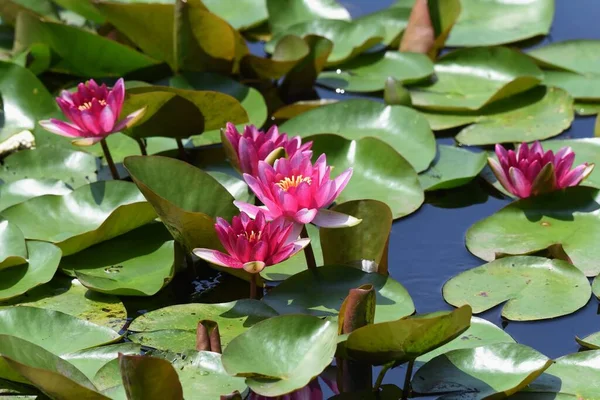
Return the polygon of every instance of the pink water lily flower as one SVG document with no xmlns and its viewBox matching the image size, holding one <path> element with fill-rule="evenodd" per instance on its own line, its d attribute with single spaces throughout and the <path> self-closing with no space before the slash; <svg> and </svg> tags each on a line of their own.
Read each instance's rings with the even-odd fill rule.
<svg viewBox="0 0 600 400">
<path fill-rule="evenodd" d="M 105 84 L 99 85 L 92 79 L 84 83 L 78 84 L 76 92 L 62 91 L 60 97 L 56 98 L 57 103 L 70 122 L 53 119 L 40 121 L 40 125 L 50 132 L 74 139 L 73 144 L 84 146 L 95 144 L 110 135 L 132 125 L 143 116 L 145 108 L 136 111 L 119 121 L 124 102 L 125 92 L 124 82 L 121 77 L 116 83 L 112 89 L 108 89 Z"/>
<path fill-rule="evenodd" d="M 583 180 L 592 172 L 594 165 L 585 163 L 572 169 L 575 154 L 570 147 L 561 148 L 555 155 L 550 149 L 545 153 L 540 143 L 536 141 L 530 148 L 526 143 L 522 143 L 516 151 L 506 149 L 497 143 L 495 150 L 498 161 L 488 157 L 489 165 L 500 183 L 509 192 L 520 198 L 525 198 L 543 193 L 578 185 Z"/>
<path fill-rule="evenodd" d="M 251 273 L 258 273 L 266 267 L 274 265 L 284 261 L 301 250 L 308 245 L 309 239 L 298 239 L 298 234 L 293 224 L 288 222 L 281 218 L 268 222 L 262 212 L 258 212 L 254 221 L 246 213 L 241 212 L 239 216 L 233 217 L 231 225 L 222 218 L 218 218 L 215 227 L 218 237 L 228 254 L 223 253 L 212 249 L 198 248 L 193 251 L 197 256 L 211 263 L 221 266 L 245 270 Z"/>
<path fill-rule="evenodd" d="M 328 210 L 327 207 L 332 204 L 346 186 L 352 175 L 352 168 L 347 169 L 334 179 L 330 179 L 331 167 L 326 164 L 326 156 L 322 153 L 313 166 L 309 155 L 305 152 L 298 152 L 290 158 L 280 158 L 272 166 L 262 160 L 258 165 L 258 173 L 256 177 L 249 174 L 244 174 L 244 179 L 258 198 L 265 206 L 265 212 L 268 219 L 282 217 L 301 225 L 311 223 L 321 227 L 345 227 L 357 225 L 361 220 L 348 215 Z M 242 211 L 254 216 L 263 208 L 247 203 L 237 201 L 233 203 Z"/>
<path fill-rule="evenodd" d="M 280 134 L 277 126 L 273 126 L 266 132 L 261 131 L 252 125 L 245 126 L 243 133 L 239 133 L 234 124 L 227 123 L 222 140 L 228 153 L 229 157 L 234 165 L 240 172 L 249 174 L 255 176 L 258 174 L 258 165 L 259 161 L 266 161 L 271 164 L 278 158 L 285 155 L 291 157 L 297 152 L 309 151 L 313 142 L 302 143 L 300 136 L 289 138 L 286 133 Z M 229 144 L 232 149 L 227 149 Z"/>
</svg>

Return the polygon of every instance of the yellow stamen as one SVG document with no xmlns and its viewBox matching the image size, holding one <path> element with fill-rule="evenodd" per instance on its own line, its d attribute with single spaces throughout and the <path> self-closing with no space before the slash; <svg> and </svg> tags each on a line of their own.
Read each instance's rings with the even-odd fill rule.
<svg viewBox="0 0 600 400">
<path fill-rule="evenodd" d="M 105 100 L 99 100 L 99 104 L 102 106 L 106 106 L 107 104 Z"/>
<path fill-rule="evenodd" d="M 287 191 L 291 188 L 296 187 L 301 183 L 304 182 L 308 183 L 310 185 L 312 182 L 310 177 L 304 177 L 301 175 L 296 176 L 288 177 L 275 184 L 279 186 L 282 190 Z"/>
<path fill-rule="evenodd" d="M 84 103 L 77 108 L 81 111 L 87 110 L 92 108 L 92 103 L 90 102 L 86 102 Z"/>
<path fill-rule="evenodd" d="M 244 236 L 248 239 L 249 242 L 255 242 L 260 240 L 262 235 L 262 231 L 254 232 L 256 231 L 251 231 L 250 234 L 247 232 L 245 232 L 237 235 L 239 236 L 237 237 Z"/>
</svg>

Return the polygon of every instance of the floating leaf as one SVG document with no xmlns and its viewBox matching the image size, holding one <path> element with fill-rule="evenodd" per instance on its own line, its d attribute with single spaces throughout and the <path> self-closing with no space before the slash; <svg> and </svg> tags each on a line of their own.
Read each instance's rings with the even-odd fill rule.
<svg viewBox="0 0 600 400">
<path fill-rule="evenodd" d="M 246 384 L 257 394 L 271 397 L 283 395 L 304 387 L 330 364 L 335 353 L 337 338 L 337 327 L 335 323 L 307 315 L 285 315 L 268 319 L 257 324 L 231 341 L 224 351 L 222 358 L 224 368 L 230 375 L 246 377 Z"/>
<path fill-rule="evenodd" d="M 471 318 L 471 307 L 464 306 L 452 312 L 441 312 L 414 316 L 393 321 L 371 324 L 353 331 L 348 337 L 345 343 L 345 350 L 350 358 L 376 365 L 386 364 L 391 362 L 400 363 L 413 360 L 422 355 L 449 342 L 468 329 Z"/>
<path fill-rule="evenodd" d="M 130 339 L 137 343 L 163 350 L 178 352 L 194 349 L 196 342 L 196 331 L 199 320 L 211 320 L 218 323 L 223 347 L 227 346 L 231 340 L 258 322 L 277 315 L 273 309 L 264 303 L 254 300 L 247 299 L 229 303 L 213 304 L 197 304 L 197 303 L 177 305 L 163 308 L 149 312 L 135 319 L 129 326 L 129 330 L 136 333 L 128 335 Z"/>
<path fill-rule="evenodd" d="M 25 251 L 25 255 L 22 261 L 22 265 L 17 265 L 10 268 L 0 269 L 0 300 L 7 300 L 23 294 L 35 287 L 50 281 L 56 272 L 61 256 L 61 252 L 59 248 L 49 243 L 32 241 L 28 241 Z M 5 221 L 0 224 L 0 230 Z M 3 243 L 3 247 L 7 244 Z"/>
<path fill-rule="evenodd" d="M 375 273 L 369 273 L 347 266 L 339 266 L 329 265 L 312 270 L 306 270 L 291 277 L 272 289 L 264 296 L 263 301 L 281 314 L 308 314 L 321 317 L 336 317 L 349 290 L 367 284 L 374 285 L 377 297 L 377 302 L 375 316 L 375 322 L 381 322 L 393 320 L 410 315 L 414 312 L 414 305 L 410 296 L 404 287 L 392 278 Z M 310 288 L 309 292 L 306 288 Z"/>
<path fill-rule="evenodd" d="M 573 99 L 563 89 L 538 87 L 519 95 L 501 100 L 486 107 L 477 112 L 459 113 L 448 113 L 423 111 L 422 115 L 428 120 L 432 129 L 437 130 L 446 129 L 468 125 L 455 138 L 463 145 L 487 145 L 491 144 L 540 140 L 555 136 L 569 127 L 574 118 L 573 107 Z"/>
<path fill-rule="evenodd" d="M 148 200 L 153 206 L 161 219 L 176 240 L 189 250 L 198 247 L 217 248 L 221 246 L 214 230 L 214 218 L 219 216 L 227 220 L 238 214 L 238 210 L 233 204 L 233 197 L 213 178 L 203 171 L 179 160 L 155 156 L 145 157 L 133 156 L 127 158 L 124 163 L 134 181 Z"/>
<path fill-rule="evenodd" d="M 0 273 L 7 269 L 27 262 L 28 256 L 28 250 L 25 241 L 24 235 L 17 225 L 6 220 L 0 219 Z"/>
<path fill-rule="evenodd" d="M 183 400 L 183 391 L 176 372 L 173 367 L 168 361 L 158 358 L 136 355 L 119 355 L 119 361 L 123 383 L 128 399 L 162 399 Z"/>
<path fill-rule="evenodd" d="M 589 115 L 595 115 L 600 113 L 600 103 L 594 102 L 579 101 L 575 101 L 574 107 L 576 114 L 585 116 Z"/>
<path fill-rule="evenodd" d="M 54 71 L 63 72 L 85 77 L 101 77 L 110 76 L 119 77 L 134 71 L 156 65 L 157 61 L 125 45 L 82 29 L 60 23 L 44 21 L 28 13 L 20 13 L 17 19 L 17 26 L 14 51 L 18 53 L 28 48 L 31 44 L 38 43 L 46 44 L 60 57 L 60 61 L 52 67 Z M 96 49 L 96 51 L 89 51 L 89 49 Z"/>
<path fill-rule="evenodd" d="M 487 156 L 485 152 L 475 153 L 468 150 L 452 146 L 440 145 L 438 156 L 428 170 L 419 175 L 420 182 L 423 188 L 430 191 L 435 190 L 455 188 L 467 184 L 477 176 L 487 164 Z"/>
<path fill-rule="evenodd" d="M 600 299 L 600 273 L 594 280 L 592 284 L 592 290 L 594 295 L 599 299 Z"/>
<path fill-rule="evenodd" d="M 458 19 L 451 32 L 446 44 L 448 46 L 489 46 L 518 41 L 549 33 L 554 15 L 554 0 L 535 0 L 524 2 L 507 2 L 503 0 L 482 1 L 478 0 L 461 0 L 461 12 Z"/>
<path fill-rule="evenodd" d="M 92 290 L 108 294 L 126 296 L 150 296 L 155 294 L 170 282 L 174 275 L 176 267 L 182 261 L 181 257 L 175 257 L 175 243 L 169 233 L 161 223 L 154 223 L 139 228 L 110 240 L 101 243 L 65 258 L 61 261 L 60 268 L 77 277 L 84 286 Z"/>
<path fill-rule="evenodd" d="M 487 261 L 493 261 L 498 254 L 516 255 L 533 253 L 557 245 L 561 246 L 575 266 L 584 272 L 586 276 L 597 276 L 600 272 L 600 267 L 596 261 L 599 257 L 596 242 L 600 234 L 600 226 L 598 222 L 600 195 L 599 191 L 591 188 L 578 187 L 514 202 L 491 216 L 474 224 L 466 233 L 466 246 L 473 254 Z"/>
<path fill-rule="evenodd" d="M 338 134 L 350 140 L 357 140 L 369 136 L 373 136 L 389 144 L 401 155 L 419 172 L 426 169 L 435 156 L 435 140 L 426 120 L 415 110 L 401 106 L 386 106 L 380 103 L 367 100 L 357 99 L 327 105 L 305 112 L 281 125 L 280 130 L 291 135 L 298 135 L 305 137 L 319 133 L 329 133 Z"/>
<path fill-rule="evenodd" d="M 4 141 L 10 137 L 24 130 L 32 130 L 36 125 L 38 120 L 55 111 L 58 109 L 54 100 L 48 91 L 32 72 L 18 65 L 0 61 L 0 94 L 2 97 L 2 104 L 3 112 L 0 113 L 3 117 L 0 123 L 0 142 Z"/>
<path fill-rule="evenodd" d="M 580 75 L 575 73 L 559 71 L 545 71 L 544 76 L 543 85 L 558 87 L 568 92 L 575 99 L 588 102 L 600 100 L 600 75 Z"/>
<path fill-rule="evenodd" d="M 584 274 L 574 266 L 562 260 L 550 260 L 542 257 L 519 256 L 498 259 L 482 266 L 463 272 L 446 283 L 443 288 L 443 294 L 446 301 L 455 306 L 470 304 L 476 314 L 507 301 L 502 311 L 502 316 L 510 320 L 523 321 L 553 318 L 569 314 L 583 307 L 589 300 L 592 291 Z"/>
<path fill-rule="evenodd" d="M 360 264 L 362 261 L 373 262 L 376 267 L 375 272 L 385 275 L 387 271 L 388 243 L 393 220 L 391 211 L 386 204 L 373 200 L 357 200 L 336 205 L 332 210 L 359 218 L 363 221 L 354 227 L 333 229 L 321 228 L 320 233 L 320 238 L 324 259 L 324 265 Z"/>
<path fill-rule="evenodd" d="M 383 29 L 383 44 L 389 47 L 397 47 L 401 37 L 408 23 L 411 10 L 411 7 L 405 8 L 392 7 L 376 11 L 372 13 L 360 16 L 354 19 L 353 23 L 357 25 L 380 25 Z"/>
<path fill-rule="evenodd" d="M 447 353 L 452 350 L 472 348 L 491 345 L 497 343 L 515 343 L 515 340 L 506 332 L 494 324 L 482 318 L 472 316 L 471 320 L 470 327 L 458 337 L 442 346 L 435 349 L 417 358 L 417 362 L 427 362 L 440 355 Z"/>
<path fill-rule="evenodd" d="M 141 354 L 141 346 L 134 343 L 129 343 L 122 343 L 104 346 L 81 350 L 76 352 L 62 355 L 61 357 L 73 365 L 86 375 L 92 381 L 97 372 L 105 365 L 111 361 L 118 358 L 119 353 L 129 355 Z"/>
<path fill-rule="evenodd" d="M 597 74 L 600 66 L 600 57 L 598 51 L 600 51 L 600 41 L 596 40 L 567 40 L 569 41 L 555 42 L 551 43 L 545 46 L 537 47 L 526 54 L 538 62 L 541 66 L 570 71 L 576 73 L 584 75 L 589 74 Z"/>
<path fill-rule="evenodd" d="M 326 154 L 328 165 L 334 166 L 334 175 L 338 175 L 349 168 L 353 168 L 352 178 L 344 190 L 337 199 L 339 203 L 354 200 L 368 198 L 386 203 L 391 209 L 393 218 L 399 218 L 407 215 L 417 210 L 424 201 L 424 195 L 416 173 L 412 166 L 388 144 L 376 138 L 364 137 L 357 140 L 347 140 L 342 137 L 333 135 L 317 135 L 306 139 L 313 141 L 313 152 L 314 158 L 321 154 Z M 368 192 L 368 196 L 364 195 Z"/>
<path fill-rule="evenodd" d="M 236 29 L 245 30 L 260 24 L 269 18 L 266 2 L 266 0 L 207 0 L 203 0 L 203 4 L 213 13 L 225 20 Z M 185 384 L 184 391 L 185 393 Z"/>
<path fill-rule="evenodd" d="M 514 50 L 503 47 L 460 49 L 447 54 L 440 58 L 435 65 L 436 79 L 434 83 L 412 87 L 411 96 L 413 104 L 421 107 L 446 110 L 477 110 L 490 103 L 530 89 L 540 83 L 543 77 L 543 73 L 530 58 Z"/>
<path fill-rule="evenodd" d="M 10 155 L 3 160 L 3 164 L 0 170 L 0 179 L 9 182 L 13 182 L 23 179 L 58 179 L 73 187 L 78 187 L 97 180 L 96 174 L 97 166 L 95 157 L 85 152 L 53 147 L 41 147 L 36 149 L 24 150 Z"/>
<path fill-rule="evenodd" d="M 58 311 L 98 325 L 110 327 L 118 333 L 127 321 L 127 312 L 122 302 L 116 297 L 91 291 L 84 287 L 78 280 L 63 276 L 57 275 L 50 282 L 32 289 L 22 296 L 13 298 L 9 301 L 0 303 L 0 306 L 11 305 L 21 305 Z M 28 245 L 42 242 L 33 242 L 29 241 Z"/>
<path fill-rule="evenodd" d="M 7 183 L 0 185 L 0 211 L 34 197 L 42 196 L 47 194 L 60 195 L 69 194 L 72 190 L 64 182 L 54 179 L 23 179 L 16 181 Z"/>
<path fill-rule="evenodd" d="M 151 205 L 145 201 L 142 195 L 132 183 L 121 181 L 111 181 L 109 182 L 98 182 L 81 187 L 64 196 L 48 195 L 33 198 L 1 212 L 5 218 L 19 226 L 27 239 L 46 241 L 53 243 L 60 247 L 64 256 L 75 253 L 93 245 L 112 238 L 152 221 L 156 216 Z"/>
<path fill-rule="evenodd" d="M 90 323 L 61 312 L 26 306 L 17 306 L 0 309 L 0 335 L 11 335 L 28 341 L 58 355 L 69 353 L 88 348 L 117 341 L 122 337 L 111 329 Z"/>
<path fill-rule="evenodd" d="M 403 83 L 412 83 L 423 79 L 433 74 L 433 64 L 426 55 L 415 53 L 390 51 L 383 53 L 369 53 L 363 54 L 346 63 L 339 65 L 337 71 L 327 71 L 320 74 L 318 78 L 317 83 L 333 89 L 342 89 L 346 91 L 367 92 L 383 90 L 387 78 L 392 77 Z"/>
<path fill-rule="evenodd" d="M 443 400 L 463 398 L 465 395 L 472 399 L 484 399 L 492 397 L 504 398 L 521 390 L 534 380 L 552 364 L 551 360 L 533 349 L 517 343 L 498 343 L 490 345 L 467 349 L 454 350 L 433 359 L 419 369 L 412 380 L 412 389 L 421 394 L 445 394 L 438 398 Z"/>
<path fill-rule="evenodd" d="M 273 32 L 278 33 L 296 24 L 321 19 L 325 19 L 344 20 L 349 21 L 351 18 L 349 13 L 344 7 L 334 0 L 266 0 L 269 17 L 269 23 Z"/>
</svg>

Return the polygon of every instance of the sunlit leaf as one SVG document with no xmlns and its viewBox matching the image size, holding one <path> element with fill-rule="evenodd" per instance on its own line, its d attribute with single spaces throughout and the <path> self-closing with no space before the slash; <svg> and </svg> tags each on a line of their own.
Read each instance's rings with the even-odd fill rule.
<svg viewBox="0 0 600 400">
<path fill-rule="evenodd" d="M 324 19 L 344 20 L 349 21 L 351 18 L 349 12 L 335 0 L 266 0 L 269 18 L 269 23 L 274 33 L 278 33 L 296 24 L 315 20 Z"/>
<path fill-rule="evenodd" d="M 424 172 L 419 175 L 420 183 L 425 190 L 432 190 L 449 189 L 461 186 L 467 184 L 477 176 L 485 166 L 487 161 L 487 156 L 485 152 L 475 153 L 468 150 L 446 145 L 440 145 L 438 149 L 439 153 L 431 166 Z"/>
<path fill-rule="evenodd" d="M 42 196 L 47 194 L 62 195 L 69 193 L 73 190 L 63 182 L 55 179 L 23 179 L 12 182 L 3 184 L 0 187 L 0 211 L 34 197 Z"/>
</svg>

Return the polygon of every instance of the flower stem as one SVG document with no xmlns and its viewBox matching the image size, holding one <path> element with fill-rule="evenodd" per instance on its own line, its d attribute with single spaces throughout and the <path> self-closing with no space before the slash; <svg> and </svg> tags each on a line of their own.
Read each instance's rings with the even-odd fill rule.
<svg viewBox="0 0 600 400">
<path fill-rule="evenodd" d="M 384 365 L 377 377 L 376 381 L 373 388 L 373 392 L 378 392 L 382 384 L 384 378 L 388 370 L 392 367 L 394 363 L 390 361 L 390 363 Z"/>
<path fill-rule="evenodd" d="M 114 180 L 119 180 L 120 178 L 112 157 L 110 151 L 106 142 L 104 138 L 101 141 L 101 145 L 103 150 L 105 159 L 108 165 Z"/>
<path fill-rule="evenodd" d="M 403 389 L 402 400 L 407 400 L 409 396 L 410 396 L 412 391 L 411 382 L 412 375 L 414 363 L 414 360 L 410 360 L 408 364 L 404 382 Z"/>
<path fill-rule="evenodd" d="M 312 245 L 309 241 L 309 244 L 304 248 L 304 252 L 308 269 L 315 269 L 317 268 L 316 261 L 314 253 L 312 246 Z M 300 236 L 303 238 L 309 238 L 309 236 L 307 230 L 306 225 L 304 225 L 301 232 Z"/>
<path fill-rule="evenodd" d="M 256 299 L 257 297 L 257 280 L 256 273 L 251 273 L 250 276 L 250 299 Z"/>
<path fill-rule="evenodd" d="M 179 153 L 179 156 L 182 161 L 184 161 L 188 162 L 188 160 L 186 152 L 182 141 L 180 138 L 176 138 L 177 145 Z"/>
<path fill-rule="evenodd" d="M 146 143 L 145 145 L 144 139 L 138 138 L 134 139 L 136 140 L 139 146 L 141 154 L 145 156 L 149 154 L 147 154 Z"/>
</svg>

